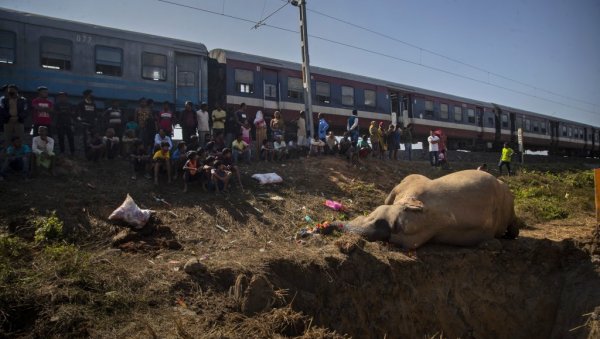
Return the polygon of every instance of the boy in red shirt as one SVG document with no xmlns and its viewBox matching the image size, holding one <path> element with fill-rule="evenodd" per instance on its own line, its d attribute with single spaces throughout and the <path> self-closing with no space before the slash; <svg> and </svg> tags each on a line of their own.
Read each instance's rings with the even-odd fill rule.
<svg viewBox="0 0 600 339">
<path fill-rule="evenodd" d="M 32 100 L 33 119 L 34 136 L 38 136 L 38 129 L 40 126 L 44 126 L 48 128 L 48 134 L 51 135 L 50 128 L 52 121 L 51 115 L 53 110 L 53 102 L 48 99 L 48 88 L 45 86 L 40 86 L 37 88 L 38 92 L 38 97 Z"/>
</svg>

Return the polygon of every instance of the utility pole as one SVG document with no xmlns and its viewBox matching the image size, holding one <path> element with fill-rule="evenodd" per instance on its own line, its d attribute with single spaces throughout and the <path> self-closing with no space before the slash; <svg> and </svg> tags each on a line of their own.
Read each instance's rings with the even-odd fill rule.
<svg viewBox="0 0 600 339">
<path fill-rule="evenodd" d="M 306 15 L 306 0 L 292 0 L 291 4 L 299 8 L 300 16 L 301 49 L 302 51 L 302 69 L 304 93 L 305 109 L 306 123 L 311 137 L 314 137 L 314 130 L 312 106 L 312 98 L 311 81 L 310 68 L 308 44 L 307 22 Z"/>
</svg>

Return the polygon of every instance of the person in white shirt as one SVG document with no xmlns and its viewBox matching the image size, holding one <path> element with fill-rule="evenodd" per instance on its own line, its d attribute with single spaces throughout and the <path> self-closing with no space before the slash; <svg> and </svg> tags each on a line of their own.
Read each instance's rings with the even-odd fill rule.
<svg viewBox="0 0 600 339">
<path fill-rule="evenodd" d="M 288 151 L 286 143 L 281 135 L 280 135 L 276 137 L 276 141 L 274 143 L 274 149 L 275 159 L 278 160 L 282 160 L 287 157 L 288 153 Z"/>
<path fill-rule="evenodd" d="M 300 148 L 305 148 L 307 144 L 306 133 L 306 128 L 305 113 L 304 111 L 300 111 L 298 120 L 297 121 L 297 146 Z"/>
<path fill-rule="evenodd" d="M 437 135 L 435 135 L 433 130 L 430 130 L 430 135 L 427 140 L 428 140 L 429 146 L 429 155 L 431 166 L 437 166 L 438 162 L 439 143 L 440 139 Z"/>
<path fill-rule="evenodd" d="M 32 141 L 32 151 L 34 158 L 34 169 L 38 167 L 43 167 L 49 169 L 52 175 L 56 174 L 54 173 L 54 164 L 55 154 L 53 150 L 54 146 L 54 140 L 50 137 L 48 137 L 48 128 L 45 126 L 39 126 L 38 131 L 38 136 L 34 137 Z"/>
<path fill-rule="evenodd" d="M 206 139 L 206 134 L 210 134 L 209 119 L 209 114 L 207 110 L 208 107 L 206 103 L 202 103 L 199 110 L 196 113 L 197 120 L 198 126 L 199 140 L 202 147 L 206 146 L 205 145 Z"/>
<path fill-rule="evenodd" d="M 159 132 L 155 135 L 154 142 L 154 146 L 153 150 L 156 150 L 161 148 L 162 141 L 163 142 L 167 142 L 169 145 L 169 149 L 173 148 L 172 140 L 171 139 L 166 133 L 164 129 L 159 129 Z"/>
</svg>

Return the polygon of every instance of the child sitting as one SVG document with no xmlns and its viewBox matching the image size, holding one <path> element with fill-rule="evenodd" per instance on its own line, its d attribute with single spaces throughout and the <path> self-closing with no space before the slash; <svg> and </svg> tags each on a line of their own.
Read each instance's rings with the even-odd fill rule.
<svg viewBox="0 0 600 339">
<path fill-rule="evenodd" d="M 113 128 L 108 128 L 106 131 L 106 135 L 102 139 L 105 146 L 105 152 L 107 159 L 114 159 L 119 153 L 120 142 L 119 137 L 115 136 L 115 131 Z"/>
<path fill-rule="evenodd" d="M 149 174 L 150 165 L 149 161 L 149 157 L 143 144 L 141 141 L 136 139 L 133 143 L 132 148 L 130 155 L 130 160 L 132 167 L 132 175 L 131 179 L 136 181 L 137 177 L 137 173 L 142 172 L 147 179 L 151 179 L 151 176 Z"/>
<path fill-rule="evenodd" d="M 262 142 L 260 157 L 261 160 L 269 161 L 273 160 L 274 154 L 274 150 L 270 145 L 267 139 L 264 139 Z"/>
<path fill-rule="evenodd" d="M 312 140 L 311 140 L 309 153 L 308 157 L 311 155 L 318 155 L 323 153 L 324 152 L 325 142 L 324 142 L 317 137 L 319 136 L 314 136 Z"/>
<path fill-rule="evenodd" d="M 366 135 L 363 135 L 361 141 L 359 141 L 357 145 L 359 158 L 363 159 L 367 157 L 370 153 L 371 152 L 371 148 L 367 140 L 368 140 L 368 135 L 364 134 Z"/>
<path fill-rule="evenodd" d="M 161 169 L 166 170 L 169 184 L 171 183 L 171 171 L 170 154 L 169 152 L 170 146 L 168 142 L 162 142 L 160 145 L 160 149 L 155 152 L 153 156 L 154 168 L 154 184 L 158 186 L 158 177 Z"/>
<path fill-rule="evenodd" d="M 100 135 L 97 131 L 94 131 L 88 143 L 86 153 L 86 158 L 91 161 L 97 162 L 103 157 L 105 149 L 105 145 Z"/>
<path fill-rule="evenodd" d="M 225 165 L 225 169 L 230 172 L 236 176 L 241 190 L 243 190 L 243 187 L 240 174 L 239 168 L 233 164 L 232 156 L 232 152 L 231 149 L 225 148 L 222 153 L 222 154 L 219 158 L 220 161 Z"/>
<path fill-rule="evenodd" d="M 135 135 L 135 131 L 131 129 L 127 129 L 122 139 L 121 145 L 122 145 L 121 149 L 124 156 L 126 156 L 132 153 L 135 141 L 138 140 Z"/>
<path fill-rule="evenodd" d="M 338 151 L 338 142 L 334 134 L 333 135 L 333 131 L 329 131 L 327 136 L 325 139 L 326 144 L 327 148 L 326 149 L 326 153 L 332 155 L 337 153 Z"/>
<path fill-rule="evenodd" d="M 189 151 L 186 156 L 187 160 L 183 166 L 184 192 L 188 192 L 188 184 L 189 182 L 201 180 L 202 176 L 201 168 L 199 166 L 198 153 L 194 151 Z"/>
<path fill-rule="evenodd" d="M 211 171 L 211 181 L 213 186 L 217 193 L 220 193 L 224 191 L 228 191 L 228 186 L 230 178 L 232 173 L 226 169 L 226 165 L 221 161 L 218 160 L 214 162 L 214 167 Z"/>
<path fill-rule="evenodd" d="M 172 152 L 171 157 L 171 161 L 172 165 L 175 170 L 175 173 L 173 178 L 176 179 L 180 170 L 184 165 L 188 159 L 186 154 L 187 150 L 186 144 L 183 140 L 177 144 L 177 145 L 176 149 Z"/>
<path fill-rule="evenodd" d="M 134 134 L 134 136 L 137 136 L 138 134 L 139 129 L 139 125 L 135 120 L 135 116 L 133 115 L 129 115 L 128 120 L 129 121 L 125 124 L 125 128 L 126 132 L 131 130 Z"/>
<path fill-rule="evenodd" d="M 286 158 L 287 158 L 288 152 L 287 146 L 284 140 L 283 139 L 282 135 L 278 135 L 277 137 L 276 135 L 276 140 L 274 143 L 274 156 L 276 160 L 282 160 Z"/>
</svg>

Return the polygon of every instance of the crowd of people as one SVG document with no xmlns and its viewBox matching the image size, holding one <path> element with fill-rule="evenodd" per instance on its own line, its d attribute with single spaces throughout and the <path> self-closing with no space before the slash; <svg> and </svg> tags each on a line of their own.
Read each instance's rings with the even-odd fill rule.
<svg viewBox="0 0 600 339">
<path fill-rule="evenodd" d="M 246 105 L 242 102 L 235 111 L 227 112 L 218 102 L 210 114 L 206 102 L 196 106 L 191 102 L 186 102 L 183 110 L 174 113 L 171 103 L 165 101 L 157 110 L 153 99 L 141 98 L 136 108 L 130 111 L 120 107 L 120 102 L 114 99 L 106 109 L 99 110 L 91 90 L 83 90 L 81 102 L 72 105 L 66 92 L 59 92 L 53 101 L 48 96 L 48 87 L 38 86 L 38 95 L 30 103 L 20 95 L 17 85 L 7 85 L 2 88 L 3 95 L 0 99 L 0 118 L 3 122 L 5 146 L 2 151 L 1 181 L 11 172 L 21 173 L 27 179 L 35 170 L 46 169 L 54 175 L 55 159 L 54 136 L 58 138 L 58 150 L 61 154 L 74 157 L 76 153 L 75 135 L 81 142 L 81 152 L 87 160 L 94 162 L 119 158 L 128 160 L 131 164 L 131 180 L 136 180 L 140 175 L 153 180 L 156 185 L 164 178 L 168 184 L 181 177 L 186 192 L 190 183 L 196 181 L 206 190 L 227 191 L 232 181 L 242 188 L 238 164 L 256 161 L 281 161 L 290 157 L 330 155 L 336 154 L 344 156 L 352 165 L 369 158 L 398 160 L 399 145 L 404 144 L 406 160 L 412 160 L 413 131 L 411 123 L 405 127 L 372 121 L 367 134 L 359 135 L 359 118 L 356 110 L 348 117 L 345 132 L 335 136 L 324 114 L 319 114 L 314 136 L 308 136 L 305 112 L 301 111 L 293 122 L 286 122 L 277 110 L 269 120 L 260 110 L 252 117 L 246 111 Z M 432 166 L 443 166 L 447 164 L 445 147 L 439 135 L 432 131 L 428 141 Z M 31 147 L 25 143 L 28 118 L 33 124 L 33 136 Z M 175 124 L 181 125 L 182 140 L 175 144 L 172 138 Z M 289 131 L 295 129 L 295 136 Z"/>
</svg>

